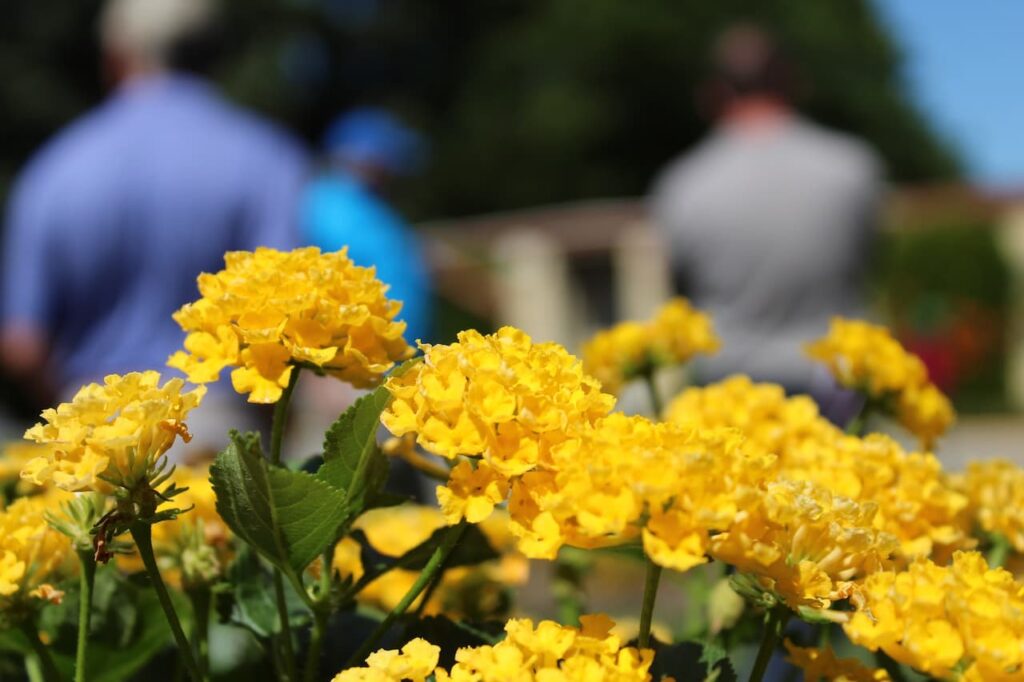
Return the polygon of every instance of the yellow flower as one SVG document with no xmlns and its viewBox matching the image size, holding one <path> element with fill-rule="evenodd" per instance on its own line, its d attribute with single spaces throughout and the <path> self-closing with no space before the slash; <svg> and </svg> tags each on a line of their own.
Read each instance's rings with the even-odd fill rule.
<svg viewBox="0 0 1024 682">
<path fill-rule="evenodd" d="M 494 510 L 495 506 L 506 498 L 508 490 L 508 480 L 486 463 L 481 463 L 475 468 L 468 462 L 464 461 L 453 468 L 447 486 L 437 486 L 437 494 L 441 509 L 447 521 L 453 524 L 464 518 L 471 523 L 478 523 L 488 518 Z"/>
<path fill-rule="evenodd" d="M 982 462 L 970 462 L 966 472 L 960 479 L 960 486 L 970 500 L 969 508 L 976 522 L 987 532 L 1001 534 L 1008 540 L 1017 553 L 1024 554 L 1024 469 L 1007 460 L 995 459 Z"/>
<path fill-rule="evenodd" d="M 762 588 L 777 595 L 795 610 L 804 607 L 827 609 L 832 602 L 848 597 L 856 579 L 883 569 L 897 544 L 895 538 L 872 528 L 876 507 L 831 495 L 828 491 L 808 482 L 794 482 L 782 479 L 751 489 L 738 501 L 739 511 L 734 522 L 726 531 L 711 537 L 710 555 L 757 578 Z"/>
<path fill-rule="evenodd" d="M 49 526 L 46 520 L 46 513 L 60 514 L 60 503 L 69 499 L 66 493 L 52 489 L 44 494 L 16 499 L 6 510 L 0 511 L 0 612 L 18 605 L 59 601 L 62 593 L 51 585 L 74 574 L 76 565 L 70 539 Z"/>
<path fill-rule="evenodd" d="M 957 668 L 966 667 L 965 679 L 1019 679 L 1024 667 L 1024 586 L 1003 569 L 989 569 L 983 557 L 976 552 L 956 552 L 951 566 L 939 566 L 927 560 L 918 560 L 901 572 L 879 572 L 868 576 L 859 587 L 853 600 L 858 609 L 843 627 L 851 640 L 873 651 L 880 649 L 896 660 L 934 677 L 955 678 Z"/>
<path fill-rule="evenodd" d="M 563 626 L 551 621 L 543 621 L 535 626 L 530 619 L 510 619 L 506 625 L 506 638 L 496 645 L 461 648 L 456 652 L 456 664 L 449 670 L 436 667 L 440 650 L 421 639 L 413 640 L 399 652 L 385 650 L 374 653 L 367 660 L 367 667 L 346 670 L 335 677 L 333 682 L 400 682 L 404 680 L 420 681 L 433 672 L 438 682 L 508 682 L 512 680 L 537 680 L 541 682 L 571 682 L 581 680 L 609 682 L 646 682 L 651 679 L 649 669 L 653 659 L 653 651 L 622 647 L 620 638 L 611 632 L 615 622 L 603 615 L 581 616 L 581 628 Z"/>
<path fill-rule="evenodd" d="M 842 385 L 862 391 L 877 405 L 891 411 L 903 425 L 920 439 L 924 448 L 931 449 L 936 438 L 948 429 L 955 417 L 952 407 L 947 398 L 928 380 L 927 371 L 920 359 L 905 350 L 887 329 L 858 320 L 850 320 L 838 317 L 833 319 L 828 335 L 807 345 L 807 354 L 827 365 L 835 377 Z"/>
<path fill-rule="evenodd" d="M 275 403 L 288 383 L 293 364 L 312 364 L 317 370 L 360 387 L 372 387 L 397 362 L 413 354 L 404 339 L 405 323 L 396 321 L 402 303 L 386 298 L 387 287 L 376 278 L 374 269 L 355 266 L 344 250 L 324 254 L 312 247 L 283 252 L 260 247 L 254 252 L 230 252 L 225 255 L 225 268 L 216 274 L 204 273 L 198 279 L 200 299 L 181 308 L 173 317 L 188 334 L 182 350 L 172 355 L 167 364 L 184 372 L 195 384 L 216 381 L 224 368 L 233 366 L 232 383 L 237 391 L 248 394 L 250 402 Z"/>
<path fill-rule="evenodd" d="M 822 649 L 797 646 L 787 639 L 784 644 L 789 654 L 788 660 L 804 672 L 804 679 L 812 681 L 820 680 L 842 682 L 883 682 L 891 679 L 886 670 L 869 668 L 856 659 L 851 658 L 839 659 L 831 648 Z"/>
<path fill-rule="evenodd" d="M 465 456 L 479 459 L 475 467 L 464 462 L 454 467 L 449 483 L 438 491 L 449 524 L 468 517 L 474 523 L 487 517 L 496 505 L 506 498 L 510 481 L 544 466 L 554 448 L 569 440 L 612 409 L 614 398 L 601 392 L 597 381 L 583 373 L 580 362 L 555 343 L 534 344 L 525 333 L 507 326 L 487 337 L 474 331 L 460 332 L 457 343 L 449 345 L 422 345 L 425 358 L 400 376 L 389 378 L 385 385 L 394 397 L 381 420 L 396 437 L 415 433 L 417 442 L 428 451 L 452 459 Z"/>
<path fill-rule="evenodd" d="M 366 669 L 355 668 L 343 671 L 334 677 L 332 682 L 353 682 L 400 681 L 422 682 L 433 673 L 438 663 L 440 648 L 422 639 L 418 638 L 407 643 L 400 651 L 388 650 L 380 650 L 371 654 L 366 660 Z"/>
<path fill-rule="evenodd" d="M 63 490 L 111 492 L 114 487 L 131 489 L 148 478 L 163 455 L 180 435 L 186 442 L 190 438 L 184 421 L 188 413 L 198 405 L 205 392 L 204 386 L 184 393 L 182 379 L 170 379 L 161 387 L 159 372 L 148 372 L 106 376 L 103 384 L 90 384 L 80 389 L 71 402 L 42 412 L 43 421 L 26 431 L 25 438 L 49 446 L 46 453 L 28 462 L 22 472 L 23 477 L 41 485 L 51 481 Z"/>
<path fill-rule="evenodd" d="M 863 438 L 847 435 L 820 416 L 814 402 L 806 396 L 786 397 L 784 390 L 775 384 L 757 384 L 742 376 L 734 376 L 715 384 L 686 390 L 671 402 L 665 413 L 669 420 L 693 429 L 736 428 L 745 436 L 744 448 L 751 453 L 777 454 L 776 477 L 797 481 L 810 481 L 839 496 L 879 506 L 873 527 L 896 536 L 900 544 L 895 558 L 904 562 L 923 555 L 946 559 L 953 550 L 971 548 L 970 523 L 965 513 L 967 498 L 953 486 L 935 457 L 927 453 L 906 453 L 894 440 L 876 433 Z"/>
<path fill-rule="evenodd" d="M 617 393 L 623 384 L 633 378 L 660 366 L 685 363 L 698 353 L 713 353 L 719 349 L 720 342 L 714 331 L 710 317 L 692 307 L 685 298 L 675 298 L 664 305 L 650 321 L 644 323 L 631 321 L 621 323 L 596 334 L 583 348 L 584 369 L 598 379 L 606 391 Z"/>
<path fill-rule="evenodd" d="M 641 535 L 648 555 L 660 565 L 685 570 L 704 561 L 710 532 L 727 529 L 736 516 L 738 496 L 744 488 L 756 485 L 772 468 L 774 458 L 767 455 L 749 455 L 742 449 L 742 439 L 735 431 L 719 429 L 698 430 L 667 423 L 655 423 L 643 417 L 613 414 L 552 450 L 546 470 L 531 472 L 514 481 L 510 504 L 510 531 L 519 538 L 519 549 L 532 558 L 553 558 L 562 544 L 586 548 L 613 545 Z"/>
</svg>

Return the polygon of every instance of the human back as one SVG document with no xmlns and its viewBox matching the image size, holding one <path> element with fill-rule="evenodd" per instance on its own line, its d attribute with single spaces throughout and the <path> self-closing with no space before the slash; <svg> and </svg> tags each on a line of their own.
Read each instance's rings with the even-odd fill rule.
<svg viewBox="0 0 1024 682">
<path fill-rule="evenodd" d="M 146 68 L 125 77 L 105 102 L 63 130 L 36 155 L 19 178 L 8 207 L 4 276 L 4 328 L 32 327 L 49 349 L 47 360 L 56 390 L 66 394 L 85 382 L 99 380 L 107 373 L 161 367 L 183 338 L 170 313 L 194 297 L 197 274 L 220 269 L 224 252 L 264 245 L 286 248 L 295 242 L 294 226 L 297 200 L 306 169 L 302 148 L 283 132 L 226 101 L 207 80 L 170 68 Z M 168 4 L 176 0 L 126 0 L 112 5 Z"/>
<path fill-rule="evenodd" d="M 800 116 L 788 101 L 790 85 L 787 64 L 768 35 L 755 27 L 742 25 L 725 32 L 716 46 L 712 99 L 717 121 L 710 135 L 695 148 L 669 164 L 654 183 L 651 202 L 652 216 L 665 235 L 678 288 L 713 315 L 724 345 L 721 353 L 697 364 L 698 380 L 713 381 L 734 373 L 748 374 L 758 380 L 780 382 L 792 391 L 813 391 L 813 367 L 802 355 L 803 343 L 824 333 L 832 315 L 862 315 L 864 286 L 881 193 L 881 165 L 870 147 L 851 136 L 826 129 Z"/>
</svg>

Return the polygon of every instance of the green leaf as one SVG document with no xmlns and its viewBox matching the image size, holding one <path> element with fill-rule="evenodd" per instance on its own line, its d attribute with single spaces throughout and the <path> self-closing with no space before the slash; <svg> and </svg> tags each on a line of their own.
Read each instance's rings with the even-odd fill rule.
<svg viewBox="0 0 1024 682">
<path fill-rule="evenodd" d="M 272 563 L 282 569 L 300 575 L 305 568 L 337 539 L 343 525 L 349 517 L 344 493 L 308 473 L 270 466 L 262 455 L 258 434 L 232 432 L 230 445 L 218 455 L 211 469 L 211 478 L 217 498 L 217 510 L 234 533 Z"/>
<path fill-rule="evenodd" d="M 346 500 L 354 515 L 358 515 L 382 489 L 387 480 L 389 464 L 387 457 L 377 447 L 377 434 L 380 423 L 380 415 L 391 399 L 390 393 L 382 386 L 359 399 L 334 422 L 326 434 L 323 449 L 324 462 L 317 474 L 318 478 L 336 488 L 346 491 Z"/>
<path fill-rule="evenodd" d="M 279 633 L 280 623 L 274 597 L 273 586 L 270 574 L 264 568 L 256 554 L 247 547 L 243 547 L 229 568 L 227 577 L 231 592 L 230 612 L 228 616 L 230 622 L 248 630 L 258 637 L 266 638 Z M 290 583 L 285 583 L 286 603 L 293 626 L 307 621 L 310 615 L 308 609 L 291 587 Z"/>
</svg>

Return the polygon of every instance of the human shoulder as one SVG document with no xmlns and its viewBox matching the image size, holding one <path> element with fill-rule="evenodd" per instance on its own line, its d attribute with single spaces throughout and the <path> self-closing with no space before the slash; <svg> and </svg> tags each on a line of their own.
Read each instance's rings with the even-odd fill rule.
<svg viewBox="0 0 1024 682">
<path fill-rule="evenodd" d="M 883 165 L 880 157 L 870 144 L 858 137 L 849 133 L 832 129 L 806 119 L 798 119 L 793 126 L 794 132 L 803 145 L 818 155 L 826 156 L 829 162 L 855 171 L 865 176 L 875 178 L 882 174 Z"/>
</svg>

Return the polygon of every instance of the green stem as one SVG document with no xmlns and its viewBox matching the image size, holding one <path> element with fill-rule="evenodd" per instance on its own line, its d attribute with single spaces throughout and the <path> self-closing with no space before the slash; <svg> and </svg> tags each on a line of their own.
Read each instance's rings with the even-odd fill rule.
<svg viewBox="0 0 1024 682">
<path fill-rule="evenodd" d="M 179 656 L 190 676 L 194 682 L 204 682 L 204 678 L 194 658 L 190 644 L 184 632 L 165 584 L 161 576 L 154 554 L 152 544 L 152 530 L 150 524 L 137 521 L 130 525 L 130 532 L 141 557 L 164 612 L 179 650 Z"/>
<path fill-rule="evenodd" d="M 656 420 L 660 420 L 663 415 L 664 409 L 660 394 L 656 385 L 653 368 L 643 374 L 648 390 L 653 413 Z"/>
<path fill-rule="evenodd" d="M 311 632 L 311 637 L 310 646 L 307 657 L 304 678 L 304 682 L 315 682 L 318 674 L 323 641 L 327 626 L 329 613 L 325 609 L 321 609 L 314 612 L 314 620 Z"/>
<path fill-rule="evenodd" d="M 297 669 L 290 622 L 284 588 L 283 576 L 280 570 L 275 567 L 273 574 L 276 604 L 280 621 L 281 631 L 279 636 L 281 640 L 281 646 L 288 680 L 292 681 L 297 679 Z"/>
<path fill-rule="evenodd" d="M 377 644 L 396 619 L 405 613 L 416 598 L 420 595 L 443 565 L 449 555 L 454 549 L 467 527 L 468 523 L 464 520 L 458 525 L 451 527 L 433 553 L 414 584 L 393 609 L 389 612 L 370 636 L 366 639 L 361 647 L 349 660 L 345 667 L 354 667 L 360 665 Z"/>
<path fill-rule="evenodd" d="M 760 647 L 752 670 L 748 682 L 761 682 L 772 657 L 781 634 L 790 613 L 785 607 L 778 606 L 769 610 Z"/>
<path fill-rule="evenodd" d="M 986 560 L 990 569 L 1004 566 L 1011 550 L 1011 546 L 1008 540 L 1004 535 L 994 532 L 991 536 L 992 544 L 986 555 Z"/>
<path fill-rule="evenodd" d="M 209 673 L 209 652 L 208 639 L 210 612 L 212 602 L 210 588 L 206 586 L 200 586 L 188 590 L 188 595 L 192 603 L 195 622 L 194 642 L 197 660 L 200 670 L 205 678 Z"/>
<path fill-rule="evenodd" d="M 646 648 L 650 646 L 650 636 L 654 607 L 662 570 L 661 566 L 647 558 L 647 568 L 640 622 L 638 640 L 639 647 Z"/>
<path fill-rule="evenodd" d="M 331 607 L 331 592 L 333 573 L 333 558 L 335 545 L 333 542 L 323 553 L 321 558 L 320 587 L 316 600 L 312 606 L 314 620 L 311 632 L 311 640 L 304 673 L 304 681 L 309 682 L 314 682 L 318 673 L 323 641 L 328 623 Z"/>
<path fill-rule="evenodd" d="M 44 643 L 40 640 L 38 631 L 35 626 L 34 622 L 26 620 L 19 623 L 19 628 L 28 641 L 38 659 L 40 666 L 43 678 L 45 682 L 61 682 L 61 676 L 49 650 Z"/>
<path fill-rule="evenodd" d="M 872 404 L 868 400 L 855 416 L 850 420 L 845 429 L 846 434 L 862 437 L 867 433 L 867 425 L 869 417 L 872 411 Z"/>
<path fill-rule="evenodd" d="M 280 639 L 288 680 L 297 680 L 297 672 L 291 627 L 285 596 L 283 577 L 281 570 L 274 566 L 273 573 L 276 603 L 281 628 Z M 289 406 L 301 369 L 293 365 L 288 382 L 274 408 L 271 435 L 270 462 L 276 466 L 281 464 L 281 452 L 285 425 Z"/>
<path fill-rule="evenodd" d="M 75 670 L 75 682 L 86 682 L 87 645 L 91 622 L 92 596 L 96 568 L 96 564 L 92 551 L 86 550 L 77 552 L 80 565 L 80 594 L 78 624 Z"/>
<path fill-rule="evenodd" d="M 300 368 L 293 366 L 290 375 L 288 383 L 274 407 L 271 437 L 271 445 L 270 459 L 273 465 L 279 465 L 281 460 L 281 450 L 285 423 L 291 398 L 300 373 Z"/>
</svg>

